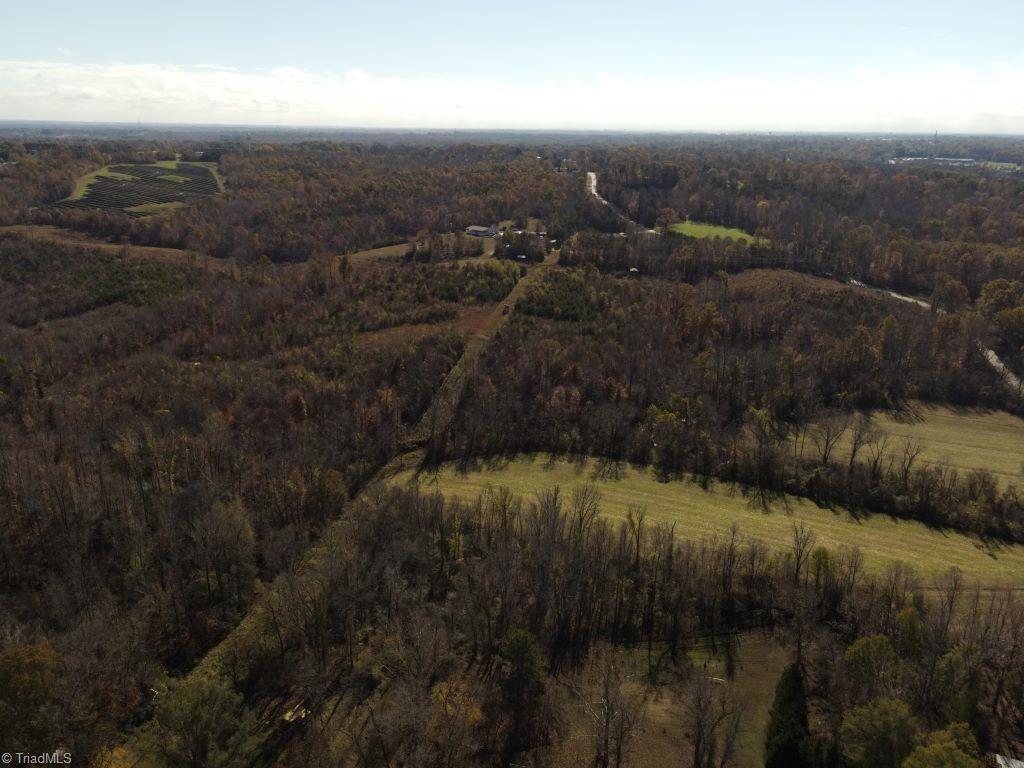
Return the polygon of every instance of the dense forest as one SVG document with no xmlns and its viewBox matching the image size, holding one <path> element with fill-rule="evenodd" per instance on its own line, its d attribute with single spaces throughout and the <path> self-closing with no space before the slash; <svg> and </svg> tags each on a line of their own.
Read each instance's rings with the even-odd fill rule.
<svg viewBox="0 0 1024 768">
<path fill-rule="evenodd" d="M 85 249 L 44 245 L 9 236 L 0 239 L 3 306 L 0 369 L 0 574 L 5 618 L 17 625 L 60 634 L 67 687 L 77 754 L 91 753 L 132 710 L 158 664 L 184 670 L 245 613 L 258 580 L 268 581 L 301 554 L 321 526 L 393 455 L 462 349 L 452 322 L 462 308 L 502 298 L 518 280 L 518 268 L 494 263 L 474 267 L 420 267 L 398 273 L 341 271 L 326 282 L 318 272 L 275 280 L 254 273 L 233 279 L 190 268 L 98 255 Z M 409 323 L 438 325 L 439 333 L 418 337 L 386 336 L 387 329 Z M 117 670 L 101 660 L 119 647 L 127 654 Z"/>
<path fill-rule="evenodd" d="M 825 161 L 794 162 L 790 158 L 741 153 L 710 155 L 703 153 L 666 153 L 654 156 L 623 151 L 604 157 L 599 186 L 602 195 L 639 223 L 647 227 L 681 218 L 736 227 L 764 239 L 759 249 L 778 257 L 790 258 L 804 269 L 836 272 L 913 293 L 930 293 L 941 278 L 953 279 L 963 284 L 972 298 L 977 297 L 985 283 L 996 278 L 1019 278 L 1024 267 L 1024 215 L 1020 201 L 1022 180 L 1019 174 L 968 174 L 936 166 L 842 165 Z"/>
<path fill-rule="evenodd" d="M 788 653 L 761 745 L 767 767 L 980 766 L 988 753 L 1024 754 L 1024 605 L 1014 588 L 971 583 L 955 568 L 936 581 L 902 565 L 878 570 L 854 547 L 827 548 L 797 524 L 788 547 L 772 547 L 726 524 L 715 538 L 648 522 L 640 499 L 623 524 L 609 520 L 593 487 L 545 489 L 523 499 L 499 488 L 462 500 L 391 482 L 398 470 L 480 466 L 532 453 L 650 469 L 662 482 L 731 487 L 769 516 L 787 496 L 815 501 L 823 515 L 891 516 L 967 537 L 989 555 L 1024 544 L 1022 484 L 925 460 L 918 445 L 893 446 L 870 417 L 936 406 L 1022 415 L 1024 401 L 1012 378 L 1024 372 L 1024 174 L 1024 144 L 1016 140 L 693 137 L 464 139 L 461 143 L 412 137 L 251 139 L 174 136 L 0 140 L 0 752 L 67 750 L 77 766 L 639 766 L 650 710 L 666 712 L 682 734 L 664 764 L 711 768 L 743 765 L 737 746 L 750 721 L 734 656 L 756 631 Z M 148 216 L 55 205 L 102 166 L 177 159 L 215 163 L 225 190 Z M 675 234 L 671 225 L 688 221 L 740 229 L 750 240 Z M 729 660 L 721 680 L 695 661 L 707 648 Z M 909 156 L 977 158 L 970 166 L 900 161 Z M 464 234 L 470 224 L 501 229 L 493 239 Z"/>
</svg>

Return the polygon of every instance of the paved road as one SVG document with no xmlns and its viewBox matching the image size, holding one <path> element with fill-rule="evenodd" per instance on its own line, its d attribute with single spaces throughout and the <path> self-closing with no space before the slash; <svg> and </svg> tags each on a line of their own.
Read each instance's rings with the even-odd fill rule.
<svg viewBox="0 0 1024 768">
<path fill-rule="evenodd" d="M 1024 397 L 1024 385 L 1019 378 L 1006 366 L 993 349 L 986 347 L 979 341 L 977 346 L 990 366 L 998 373 L 1010 390 L 1020 397 Z M 848 284 L 874 292 L 884 294 L 897 300 L 913 304 L 928 310 L 932 310 L 932 304 L 924 299 L 902 294 L 886 289 L 868 285 L 860 281 L 851 279 Z"/>
<path fill-rule="evenodd" d="M 586 177 L 587 190 L 591 194 L 600 202 L 610 209 L 626 223 L 640 229 L 645 229 L 631 219 L 622 211 L 617 207 L 601 196 L 597 190 L 597 176 L 595 172 L 587 172 Z M 646 230 L 651 232 L 654 230 Z"/>
</svg>

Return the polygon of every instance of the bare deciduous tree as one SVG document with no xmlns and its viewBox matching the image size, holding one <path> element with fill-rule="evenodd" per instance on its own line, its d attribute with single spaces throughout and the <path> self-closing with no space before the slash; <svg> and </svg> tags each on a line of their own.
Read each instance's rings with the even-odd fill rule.
<svg viewBox="0 0 1024 768">
<path fill-rule="evenodd" d="M 592 735 L 594 754 L 592 765 L 602 768 L 624 768 L 632 742 L 641 725 L 650 696 L 650 688 L 646 682 L 641 682 L 632 675 L 622 654 L 611 648 L 603 647 L 593 653 L 587 666 L 574 686 L 581 708 L 594 728 Z"/>
<path fill-rule="evenodd" d="M 742 714 L 742 707 L 735 699 L 725 681 L 705 674 L 696 674 L 683 692 L 683 714 L 692 745 L 690 764 L 691 768 L 724 768 L 733 760 Z"/>
</svg>

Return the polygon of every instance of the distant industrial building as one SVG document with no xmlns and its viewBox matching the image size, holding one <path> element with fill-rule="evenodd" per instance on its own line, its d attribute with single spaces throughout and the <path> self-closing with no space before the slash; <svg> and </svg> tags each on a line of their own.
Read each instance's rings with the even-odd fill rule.
<svg viewBox="0 0 1024 768">
<path fill-rule="evenodd" d="M 487 227 L 472 225 L 465 228 L 465 234 L 477 237 L 494 237 L 497 233 L 495 226 Z"/>
</svg>

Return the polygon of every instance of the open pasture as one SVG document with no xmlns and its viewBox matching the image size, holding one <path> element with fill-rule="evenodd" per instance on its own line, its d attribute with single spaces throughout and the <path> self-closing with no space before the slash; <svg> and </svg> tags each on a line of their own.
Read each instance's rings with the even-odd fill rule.
<svg viewBox="0 0 1024 768">
<path fill-rule="evenodd" d="M 985 469 L 993 473 L 1001 484 L 1024 486 L 1024 420 L 1004 412 L 920 406 L 912 414 L 894 415 L 882 412 L 873 414 L 873 422 L 890 438 L 890 442 L 900 446 L 909 439 L 922 448 L 921 459 L 927 463 L 952 467 L 962 472 L 968 472 L 975 469 Z"/>
<path fill-rule="evenodd" d="M 753 236 L 739 229 L 706 223 L 691 221 L 674 223 L 669 226 L 669 231 L 690 237 L 702 239 L 715 238 L 727 238 L 752 244 L 756 241 Z"/>
<path fill-rule="evenodd" d="M 73 194 L 54 205 L 60 208 L 94 208 L 123 211 L 130 215 L 141 216 L 162 212 L 185 204 L 197 198 L 213 196 L 221 191 L 221 185 L 212 164 L 167 161 L 153 164 L 119 164 L 107 166 L 80 179 Z"/>
<path fill-rule="evenodd" d="M 1013 485 L 1024 488 L 1024 419 L 1005 412 L 976 409 L 958 409 L 916 403 L 900 413 L 874 411 L 870 415 L 876 439 L 859 457 L 863 461 L 871 451 L 880 451 L 898 461 L 908 448 L 918 450 L 917 463 L 946 467 L 965 474 L 973 470 L 988 470 L 1002 487 Z M 836 445 L 836 458 L 849 457 L 851 433 L 847 430 Z M 804 453 L 814 451 L 813 440 L 807 439 L 803 448 Z"/>
<path fill-rule="evenodd" d="M 707 490 L 687 481 L 661 482 L 647 469 L 622 466 L 615 472 L 601 472 L 598 462 L 548 461 L 540 456 L 523 458 L 462 474 L 451 465 L 434 472 L 401 472 L 392 481 L 399 483 L 417 482 L 421 489 L 471 499 L 491 488 L 505 487 L 528 502 L 541 490 L 557 486 L 567 493 L 577 486 L 592 483 L 601 494 L 601 513 L 614 520 L 626 520 L 629 505 L 643 505 L 649 522 L 674 525 L 677 536 L 689 539 L 728 535 L 734 522 L 743 535 L 759 539 L 775 550 L 788 550 L 792 543 L 793 525 L 803 525 L 815 533 L 817 543 L 833 550 L 841 546 L 857 547 L 863 552 L 868 570 L 877 573 L 896 561 L 910 565 L 927 581 L 956 565 L 969 581 L 991 586 L 1024 586 L 1024 546 L 999 545 L 992 547 L 962 534 L 930 528 L 921 523 L 878 515 L 856 519 L 844 510 L 822 509 L 807 500 L 791 497 L 776 503 L 768 513 L 752 505 L 736 488 L 718 483 Z"/>
</svg>

